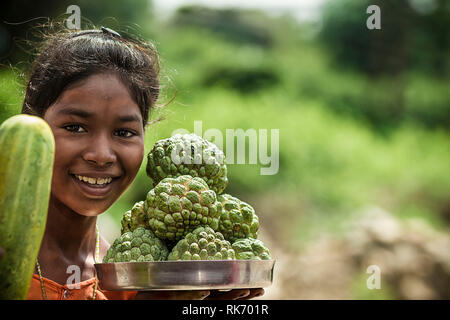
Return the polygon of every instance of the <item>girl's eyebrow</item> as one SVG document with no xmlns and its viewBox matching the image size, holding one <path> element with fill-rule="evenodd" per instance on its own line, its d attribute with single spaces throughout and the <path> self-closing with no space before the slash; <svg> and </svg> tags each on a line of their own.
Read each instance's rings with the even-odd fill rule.
<svg viewBox="0 0 450 320">
<path fill-rule="evenodd" d="M 136 114 L 132 114 L 132 115 L 119 116 L 119 121 L 122 122 L 139 122 L 139 124 L 142 120 Z"/>
<path fill-rule="evenodd" d="M 92 118 L 96 115 L 95 114 L 81 109 L 79 109 L 72 107 L 68 107 L 61 109 L 58 113 L 58 114 L 63 115 L 74 115 L 83 118 L 87 119 Z M 138 122 L 140 123 L 142 121 L 137 114 L 130 114 L 130 115 L 126 115 L 120 116 L 118 118 L 120 122 Z"/>
<path fill-rule="evenodd" d="M 58 114 L 63 115 L 74 115 L 83 118 L 90 118 L 94 117 L 94 114 L 84 110 L 79 109 L 72 107 L 67 107 L 60 110 L 59 110 Z"/>
</svg>

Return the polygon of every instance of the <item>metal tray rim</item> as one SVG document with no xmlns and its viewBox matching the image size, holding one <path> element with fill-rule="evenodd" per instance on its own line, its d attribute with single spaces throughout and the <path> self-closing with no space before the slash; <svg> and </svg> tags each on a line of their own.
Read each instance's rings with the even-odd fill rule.
<svg viewBox="0 0 450 320">
<path fill-rule="evenodd" d="M 169 263 L 184 264 L 182 263 L 188 264 L 192 263 L 193 264 L 200 262 L 205 263 L 219 263 L 217 262 L 224 263 L 250 263 L 248 262 L 255 263 L 267 263 L 271 262 L 275 263 L 276 259 L 264 260 L 260 260 L 256 259 L 252 260 L 239 260 L 235 259 L 237 260 L 172 260 L 161 261 L 127 262 L 120 262 L 96 263 L 93 265 L 102 265 L 125 264 L 152 264 Z"/>
<path fill-rule="evenodd" d="M 276 259 L 269 260 L 206 260 L 131 262 L 99 263 L 95 264 L 100 286 L 104 290 L 116 291 L 131 290 L 149 291 L 156 290 L 227 290 L 241 288 L 250 288 L 267 287 L 272 285 L 274 267 Z"/>
</svg>

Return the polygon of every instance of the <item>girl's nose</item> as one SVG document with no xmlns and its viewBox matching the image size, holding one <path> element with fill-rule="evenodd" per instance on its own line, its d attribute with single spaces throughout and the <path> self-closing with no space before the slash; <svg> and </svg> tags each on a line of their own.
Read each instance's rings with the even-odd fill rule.
<svg viewBox="0 0 450 320">
<path fill-rule="evenodd" d="M 112 165 L 117 159 L 116 155 L 114 151 L 108 138 L 104 135 L 99 135 L 94 137 L 86 150 L 83 155 L 84 160 L 101 167 L 108 166 Z"/>
</svg>

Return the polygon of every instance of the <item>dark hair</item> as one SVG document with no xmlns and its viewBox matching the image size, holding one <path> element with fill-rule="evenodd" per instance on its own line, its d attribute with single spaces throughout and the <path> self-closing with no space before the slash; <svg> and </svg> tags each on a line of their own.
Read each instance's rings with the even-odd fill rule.
<svg viewBox="0 0 450 320">
<path fill-rule="evenodd" d="M 108 28 L 99 29 L 88 30 L 75 32 L 68 30 L 52 34 L 45 42 L 32 67 L 27 86 L 21 113 L 30 114 L 43 117 L 47 109 L 53 104 L 68 85 L 94 74 L 106 72 L 113 72 L 117 73 L 122 82 L 128 87 L 130 94 L 139 107 L 142 114 L 144 129 L 147 123 L 150 111 L 155 105 L 159 95 L 159 61 L 157 51 L 151 44 L 129 37 L 125 38 Z"/>
</svg>

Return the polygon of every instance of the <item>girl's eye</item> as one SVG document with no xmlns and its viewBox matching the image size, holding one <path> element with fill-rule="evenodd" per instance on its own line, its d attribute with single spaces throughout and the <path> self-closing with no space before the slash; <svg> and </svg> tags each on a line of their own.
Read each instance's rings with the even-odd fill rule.
<svg viewBox="0 0 450 320">
<path fill-rule="evenodd" d="M 125 129 L 121 129 L 116 131 L 117 135 L 118 136 L 122 137 L 127 138 L 131 137 L 135 135 L 135 133 Z"/>
<path fill-rule="evenodd" d="M 87 131 L 81 126 L 76 124 L 71 124 L 73 125 L 67 125 L 63 127 L 65 129 L 70 132 L 75 133 L 82 133 Z M 129 138 L 137 134 L 129 130 L 124 129 L 120 129 L 116 131 L 115 135 L 125 138 Z"/>
<path fill-rule="evenodd" d="M 64 128 L 68 131 L 70 132 L 77 133 L 85 132 L 84 128 L 79 125 L 73 124 L 74 125 L 69 125 L 62 127 Z"/>
</svg>

